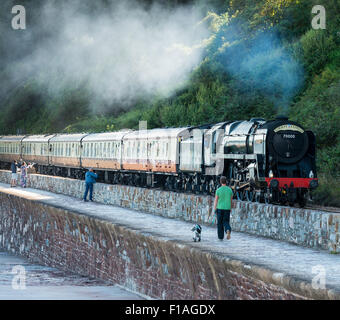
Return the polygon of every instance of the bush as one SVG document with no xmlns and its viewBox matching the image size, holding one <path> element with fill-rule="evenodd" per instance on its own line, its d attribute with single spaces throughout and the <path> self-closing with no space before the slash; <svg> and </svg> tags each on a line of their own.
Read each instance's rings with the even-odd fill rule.
<svg viewBox="0 0 340 320">
<path fill-rule="evenodd" d="M 330 54 L 335 47 L 336 47 L 332 36 L 327 36 L 327 32 L 323 30 L 317 30 L 311 29 L 306 33 L 302 36 L 300 41 L 302 46 L 304 61 L 305 68 L 309 71 L 310 75 L 316 74 L 320 73 L 330 59 Z"/>
<path fill-rule="evenodd" d="M 323 175 L 319 177 L 319 186 L 314 192 L 313 190 L 312 196 L 313 202 L 316 204 L 327 206 L 331 206 L 340 207 L 340 191 L 339 176 L 337 177 L 327 175 Z"/>
</svg>

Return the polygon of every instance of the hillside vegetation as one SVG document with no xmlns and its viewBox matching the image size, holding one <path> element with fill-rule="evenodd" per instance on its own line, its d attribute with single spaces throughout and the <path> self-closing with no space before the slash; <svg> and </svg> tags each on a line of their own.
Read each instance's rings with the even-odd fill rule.
<svg viewBox="0 0 340 320">
<path fill-rule="evenodd" d="M 314 196 L 317 203 L 336 206 L 340 206 L 340 63 L 340 0 L 322 1 L 326 11 L 326 29 L 313 30 L 311 23 L 313 18 L 312 7 L 321 3 L 315 0 L 231 0 L 227 1 L 216 1 L 203 5 L 204 1 L 195 1 L 195 5 L 205 10 L 205 18 L 200 22 L 210 30 L 210 36 L 202 41 L 203 53 L 201 61 L 192 71 L 188 80 L 180 85 L 170 97 L 158 93 L 153 96 L 141 96 L 126 105 L 122 103 L 94 111 L 90 104 L 90 96 L 85 83 L 69 85 L 67 90 L 46 97 L 35 78 L 29 78 L 6 91 L 0 104 L 0 134 L 18 133 L 79 132 L 115 131 L 124 128 L 137 128 L 140 120 L 148 120 L 148 128 L 163 127 L 173 127 L 218 122 L 226 120 L 248 119 L 254 117 L 273 118 L 278 114 L 287 114 L 290 118 L 302 124 L 305 128 L 314 132 L 317 138 L 317 165 L 321 184 Z M 5 83 L 7 75 L 6 69 L 2 71 L 1 81 Z M 5 45 L 0 39 L 0 50 Z"/>
</svg>

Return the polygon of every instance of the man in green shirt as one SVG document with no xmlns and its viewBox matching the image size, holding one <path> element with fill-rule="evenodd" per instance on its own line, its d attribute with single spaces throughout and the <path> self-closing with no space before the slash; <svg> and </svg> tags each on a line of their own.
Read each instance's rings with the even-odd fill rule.
<svg viewBox="0 0 340 320">
<path fill-rule="evenodd" d="M 224 236 L 224 232 L 226 233 L 226 237 L 228 240 L 230 239 L 231 229 L 229 222 L 230 220 L 230 211 L 232 207 L 232 203 L 233 193 L 232 189 L 226 185 L 226 177 L 222 176 L 220 179 L 221 187 L 216 190 L 216 195 L 214 205 L 214 211 L 217 215 L 217 232 L 219 240 L 223 240 Z"/>
</svg>

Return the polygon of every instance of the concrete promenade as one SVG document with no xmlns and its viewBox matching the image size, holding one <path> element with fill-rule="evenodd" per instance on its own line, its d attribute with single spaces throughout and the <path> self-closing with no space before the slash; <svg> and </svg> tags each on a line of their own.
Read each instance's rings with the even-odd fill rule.
<svg viewBox="0 0 340 320">
<path fill-rule="evenodd" d="M 198 243 L 193 243 L 191 230 L 192 223 L 162 217 L 118 207 L 96 203 L 85 203 L 78 199 L 72 197 L 34 189 L 11 188 L 6 184 L 0 183 L 0 194 L 24 199 L 50 207 L 58 208 L 97 220 L 104 221 L 116 226 L 122 227 L 145 237 L 149 236 L 163 242 L 170 242 L 180 247 L 185 247 L 190 250 L 197 250 L 205 254 L 212 255 L 225 263 L 226 268 L 230 268 L 229 272 L 237 272 L 268 284 L 277 286 L 295 294 L 297 298 L 340 299 L 340 256 L 321 250 L 306 248 L 283 242 L 238 232 L 232 232 L 231 240 L 218 241 L 215 227 L 203 227 L 202 242 Z M 0 247 L 11 250 L 11 245 L 1 236 L 0 241 Z M 214 284 L 217 289 L 223 281 L 214 279 Z M 206 273 L 202 271 L 201 278 Z M 0 230 L 0 234 L 3 234 L 4 230 Z M 248 298 L 244 294 L 241 298 Z M 181 262 L 179 267 L 183 268 Z M 164 269 L 170 266 L 163 266 Z M 201 266 L 203 269 L 208 266 Z"/>
<path fill-rule="evenodd" d="M 281 240 L 291 243 L 316 249 L 326 249 L 333 253 L 340 253 L 340 213 L 328 212 L 318 210 L 304 209 L 234 200 L 231 219 L 234 231 L 240 231 L 277 240 Z M 174 218 L 194 223 L 211 224 L 209 220 L 209 214 L 212 210 L 214 200 L 212 196 L 181 193 L 131 186 L 96 183 L 94 190 L 94 199 L 97 203 L 108 204 L 162 216 L 169 218 Z M 29 174 L 28 187 L 82 199 L 84 192 L 84 181 L 75 179 L 66 178 L 36 174 Z M 0 170 L 0 182 L 9 183 L 11 176 L 9 171 Z"/>
</svg>

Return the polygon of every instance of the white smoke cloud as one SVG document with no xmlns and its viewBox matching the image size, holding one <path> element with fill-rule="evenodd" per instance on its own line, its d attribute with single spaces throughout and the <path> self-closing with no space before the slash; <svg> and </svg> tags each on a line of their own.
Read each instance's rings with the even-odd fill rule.
<svg viewBox="0 0 340 320">
<path fill-rule="evenodd" d="M 39 84 L 45 88 L 49 94 L 56 95 L 63 92 L 65 88 L 86 85 L 92 98 L 92 105 L 94 109 L 104 108 L 103 106 L 117 103 L 127 106 L 137 98 L 156 94 L 169 95 L 180 85 L 186 81 L 191 71 L 201 60 L 202 49 L 200 45 L 201 40 L 207 37 L 208 33 L 203 24 L 198 24 L 202 17 L 192 6 L 181 6 L 174 9 L 167 9 L 159 5 L 154 5 L 147 10 L 131 1 L 113 5 L 105 11 L 91 15 L 85 14 L 80 3 L 72 1 L 72 4 L 57 5 L 51 0 L 42 10 L 39 27 L 58 31 L 53 32 L 54 36 L 42 39 L 29 55 L 15 65 L 15 77 L 35 76 Z M 30 32 L 29 25 L 24 32 Z"/>
</svg>

